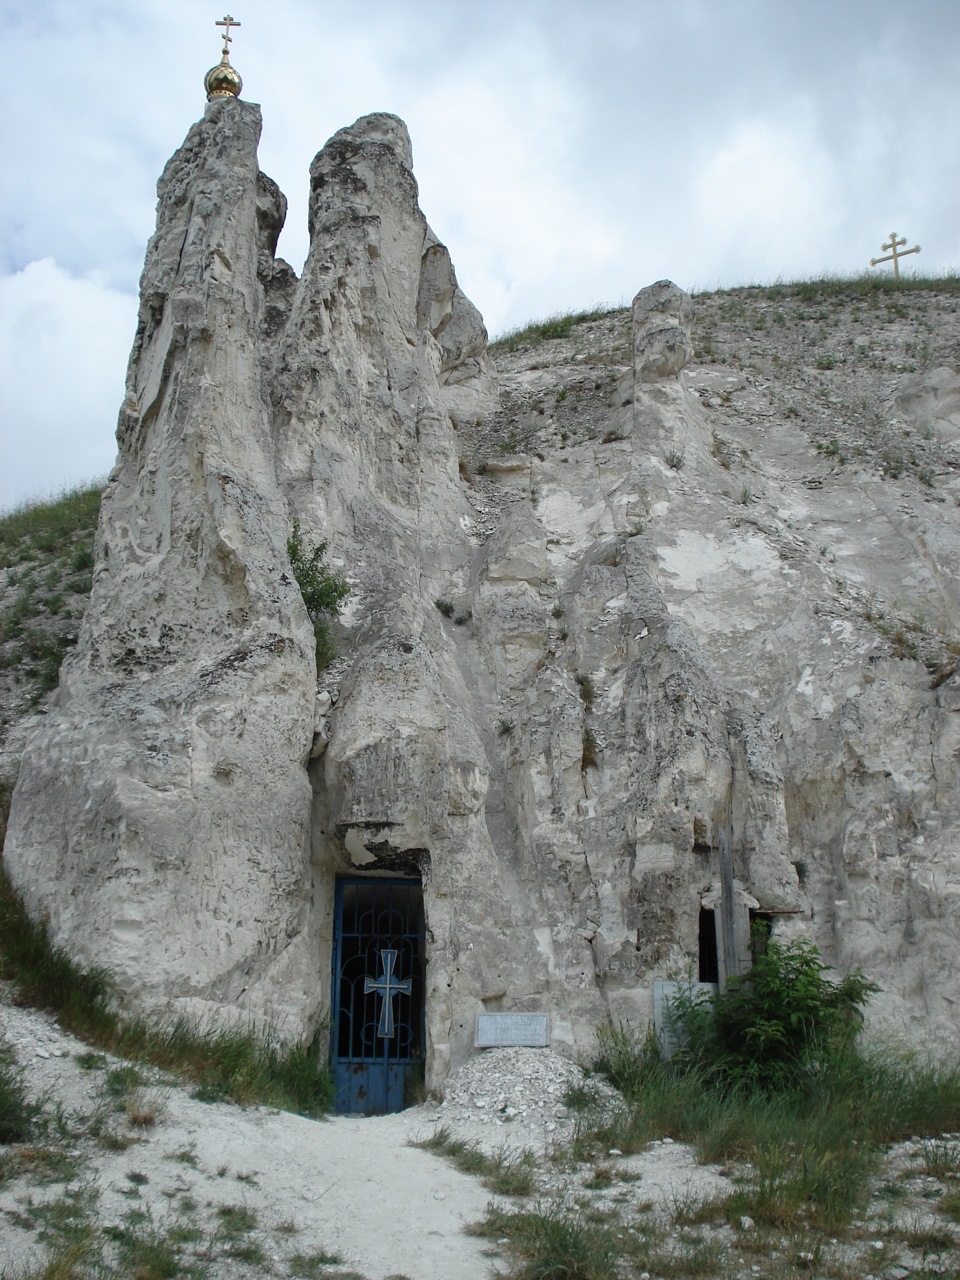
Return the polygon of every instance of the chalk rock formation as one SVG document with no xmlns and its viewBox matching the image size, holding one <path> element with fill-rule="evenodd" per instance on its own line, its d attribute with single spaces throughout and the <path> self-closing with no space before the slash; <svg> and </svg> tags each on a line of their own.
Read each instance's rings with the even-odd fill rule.
<svg viewBox="0 0 960 1280">
<path fill-rule="evenodd" d="M 297 1027 L 314 1014 L 318 982 L 307 975 L 310 788 L 302 765 L 311 743 L 313 694 L 312 631 L 286 558 L 286 505 L 274 475 L 269 403 L 259 354 L 273 248 L 283 215 L 284 199 L 256 168 L 259 111 L 231 101 L 214 103 L 167 166 L 159 183 L 158 227 L 148 249 L 142 280 L 140 313 L 118 428 L 120 453 L 103 501 L 93 589 L 77 649 L 63 670 L 58 705 L 25 753 L 5 856 L 31 907 L 49 915 L 52 936 L 85 961 L 109 967 L 129 991 L 155 1000 L 173 998 L 192 1011 L 243 1001 Z"/>
<path fill-rule="evenodd" d="M 811 477 L 810 443 L 747 375 L 692 363 L 691 300 L 667 280 L 638 293 L 625 339 L 633 359 L 609 372 L 565 351 L 530 368 L 504 357 L 498 384 L 482 323 L 419 208 L 407 130 L 394 116 L 371 115 L 333 136 L 311 165 L 310 252 L 301 279 L 275 255 L 285 200 L 256 166 L 259 109 L 234 99 L 213 103 L 164 172 L 118 435 L 121 453 L 104 498 L 91 603 L 56 701 L 24 752 L 4 856 L 32 911 L 49 915 L 52 937 L 84 960 L 106 965 L 137 1002 L 270 1021 L 289 1037 L 309 1037 L 329 1012 L 337 885 L 393 876 L 423 882 L 427 1078 L 438 1081 L 470 1056 L 477 1013 L 547 1011 L 554 1048 L 585 1052 L 604 1020 L 652 1018 L 656 983 L 686 974 L 716 982 L 750 964 L 750 923 L 813 936 L 842 969 L 860 965 L 886 988 L 876 1011 L 889 1025 L 949 1037 L 960 1016 L 948 975 L 960 962 L 959 800 L 956 675 L 897 660 L 863 618 L 837 606 L 837 567 L 816 549 L 829 540 L 847 575 L 892 595 L 901 590 L 900 547 L 911 541 L 910 597 L 956 605 L 957 528 L 938 504 L 909 535 L 883 478 L 848 471 L 832 490 Z M 333 630 L 341 658 L 317 674 L 311 630 L 286 550 L 294 519 L 351 586 Z M 957 380 L 947 367 L 899 385 L 899 412 L 953 440 Z M 746 415 L 719 434 L 714 416 L 737 393 Z M 728 491 L 733 460 L 754 486 Z"/>
<path fill-rule="evenodd" d="M 884 316 L 868 337 L 873 350 L 889 344 L 891 366 L 854 361 L 831 382 L 821 368 L 846 360 L 851 323 L 815 368 L 802 301 L 790 302 L 778 315 L 793 367 L 786 392 L 776 380 L 788 358 L 728 327 L 728 350 L 653 383 L 627 372 L 595 378 L 602 356 L 649 331 L 612 319 L 549 351 L 501 358 L 501 394 L 510 411 L 503 429 L 529 459 L 529 490 L 537 500 L 526 544 L 542 529 L 545 571 L 563 615 L 548 628 L 546 661 L 590 679 L 580 817 L 567 823 L 562 837 L 583 850 L 597 896 L 584 892 L 583 934 L 590 937 L 607 1006 L 621 1015 L 642 1013 L 651 978 L 700 969 L 715 926 L 721 970 L 746 964 L 745 935 L 751 917 L 786 937 L 805 931 L 843 973 L 859 966 L 883 989 L 870 1006 L 870 1023 L 923 1042 L 953 1043 L 959 1010 L 955 973 L 960 962 L 960 758 L 957 754 L 960 459 L 953 420 L 959 377 L 949 366 L 901 375 L 903 344 L 930 323 L 924 307 L 883 340 Z M 538 767 L 532 743 L 520 757 L 541 776 L 520 794 L 545 798 L 559 770 Z M 539 735 L 557 751 L 560 715 L 544 716 L 542 695 L 526 714 L 553 720 Z M 947 300 L 941 351 L 956 351 L 957 327 Z M 698 303 L 713 323 L 730 300 Z M 660 284 L 638 296 L 634 317 L 663 290 Z M 567 739 L 567 760 L 575 757 L 577 721 Z M 535 400 L 552 407 L 541 416 L 528 413 Z M 538 831 L 532 807 L 520 826 Z"/>
<path fill-rule="evenodd" d="M 429 1056 L 441 1075 L 450 1061 L 451 1002 L 458 1002 L 461 1057 L 469 1042 L 479 993 L 502 990 L 510 945 L 490 945 L 509 920 L 483 812 L 488 770 L 468 694 L 432 600 L 470 557 L 455 439 L 448 411 L 477 415 L 494 387 L 481 317 L 458 288 L 449 257 L 419 212 L 407 131 L 395 117 L 375 115 L 336 135 L 311 166 L 311 250 L 301 281 L 274 253 L 286 202 L 256 164 L 259 109 L 228 99 L 213 102 L 160 179 L 157 231 L 147 252 L 138 328 L 118 430 L 120 456 L 104 499 L 93 593 L 76 653 L 64 670 L 58 705 L 25 754 L 11 819 L 6 858 L 32 909 L 49 914 L 52 935 L 85 961 L 106 965 L 135 999 L 192 1013 L 235 1009 L 289 1035 L 309 1034 L 328 1010 L 331 898 L 337 872 L 374 869 L 420 873 L 430 884 Z M 344 626 L 350 654 L 333 692 L 317 696 L 312 634 L 285 546 L 294 518 L 308 535 L 323 536 L 354 587 Z"/>
<path fill-rule="evenodd" d="M 689 296 L 671 281 L 663 280 L 640 291 L 633 300 L 634 341 L 634 377 L 638 384 L 677 376 L 681 370 L 693 357 L 693 346 L 690 334 L 692 318 L 692 305 Z"/>
</svg>

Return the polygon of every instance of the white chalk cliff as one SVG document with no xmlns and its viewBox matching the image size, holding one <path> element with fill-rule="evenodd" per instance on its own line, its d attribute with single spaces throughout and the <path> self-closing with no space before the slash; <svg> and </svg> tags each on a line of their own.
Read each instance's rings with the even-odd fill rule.
<svg viewBox="0 0 960 1280">
<path fill-rule="evenodd" d="M 33 912 L 48 915 L 52 937 L 84 961 L 107 966 L 134 1002 L 188 1013 L 253 1016 L 294 1037 L 310 1036 L 328 1013 L 335 877 L 375 869 L 422 876 L 426 922 L 427 1075 L 437 1081 L 471 1053 L 477 1012 L 548 1010 L 554 1046 L 583 1051 L 603 1020 L 651 1018 L 654 982 L 699 968 L 704 912 L 714 917 L 721 975 L 746 966 L 751 912 L 786 936 L 811 935 L 842 972 L 859 966 L 881 986 L 870 1020 L 923 1041 L 949 1040 L 960 1024 L 960 685 L 949 645 L 960 616 L 960 376 L 954 363 L 895 380 L 893 411 L 940 448 L 937 486 L 815 448 L 771 380 L 694 360 L 691 299 L 665 280 L 637 294 L 624 353 L 598 357 L 566 341 L 535 368 L 517 352 L 492 365 L 483 324 L 419 208 L 409 138 L 398 118 L 374 114 L 333 136 L 311 165 L 310 252 L 301 277 L 274 255 L 286 201 L 258 168 L 259 108 L 232 98 L 212 102 L 163 173 L 118 434 L 120 453 L 103 501 L 91 602 L 50 712 L 33 730 L 23 754 L 3 857 Z M 341 657 L 317 676 L 313 634 L 286 551 L 294 519 L 351 586 L 333 631 Z M 899 652 L 869 616 L 879 597 L 904 616 L 925 616 L 935 654 Z"/>
</svg>

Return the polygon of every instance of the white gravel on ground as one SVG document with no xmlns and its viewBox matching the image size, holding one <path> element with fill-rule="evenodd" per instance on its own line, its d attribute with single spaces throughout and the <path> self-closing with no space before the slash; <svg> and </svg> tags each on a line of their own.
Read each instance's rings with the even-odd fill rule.
<svg viewBox="0 0 960 1280">
<path fill-rule="evenodd" d="M 576 1120 L 564 1100 L 570 1088 L 585 1083 L 575 1063 L 546 1050 L 502 1049 L 478 1053 L 448 1084 L 445 1098 L 386 1117 L 335 1117 L 317 1122 L 265 1108 L 202 1103 L 163 1072 L 137 1067 L 145 1082 L 136 1091 L 133 1110 L 149 1120 L 138 1127 L 103 1086 L 110 1068 L 126 1065 L 113 1057 L 86 1071 L 76 1060 L 90 1048 L 62 1031 L 49 1015 L 10 1004 L 10 990 L 0 983 L 0 1043 L 10 1047 L 33 1097 L 43 1101 L 49 1133 L 32 1148 L 0 1148 L 0 1164 L 16 1165 L 14 1175 L 0 1180 L 0 1278 L 18 1276 L 39 1264 L 46 1251 L 40 1238 L 43 1205 L 83 1195 L 90 1197 L 91 1215 L 101 1229 L 129 1224 L 131 1212 L 162 1230 L 174 1224 L 201 1227 L 200 1255 L 223 1225 L 222 1209 L 243 1208 L 257 1223 L 242 1242 L 259 1246 L 259 1261 L 227 1256 L 222 1242 L 207 1273 L 211 1280 L 262 1280 L 294 1276 L 294 1255 L 336 1254 L 341 1265 L 323 1268 L 323 1274 L 363 1276 L 366 1280 L 490 1280 L 507 1267 L 498 1242 L 470 1236 L 463 1229 L 483 1217 L 492 1197 L 478 1179 L 460 1173 L 449 1161 L 412 1145 L 441 1129 L 490 1153 L 532 1151 L 537 1158 L 535 1202 L 566 1205 L 589 1195 L 590 1213 L 648 1221 L 651 1213 L 668 1227 L 677 1210 L 730 1192 L 730 1170 L 698 1165 L 692 1148 L 665 1138 L 631 1156 L 614 1148 L 583 1165 L 551 1157 L 574 1137 Z M 897 1180 L 907 1195 L 893 1204 L 879 1196 L 863 1229 L 834 1249 L 836 1265 L 857 1272 L 864 1249 L 884 1254 L 884 1277 L 907 1274 L 918 1258 L 888 1236 L 894 1212 L 898 1226 L 943 1230 L 936 1198 L 955 1187 L 960 1134 L 944 1134 L 937 1140 L 912 1139 L 890 1150 L 884 1178 Z M 746 1280 L 761 1273 L 756 1255 L 737 1243 L 752 1234 L 752 1220 L 743 1218 L 737 1231 L 719 1221 L 703 1229 L 724 1249 L 731 1279 Z M 932 1151 L 949 1170 L 938 1178 L 923 1169 Z M 588 1088 L 615 1106 L 615 1092 L 592 1077 Z M 60 1171 L 45 1164 L 44 1147 L 71 1166 Z"/>
<path fill-rule="evenodd" d="M 268 1260 L 251 1268 L 229 1259 L 214 1265 L 214 1277 L 288 1276 L 290 1257 L 322 1250 L 340 1255 L 343 1264 L 374 1280 L 402 1274 L 413 1280 L 486 1280 L 492 1274 L 487 1242 L 464 1234 L 463 1227 L 481 1218 L 491 1197 L 478 1180 L 456 1171 L 448 1161 L 409 1145 L 412 1139 L 434 1131 L 436 1105 L 384 1117 L 336 1117 L 318 1122 L 264 1108 L 201 1103 L 157 1072 L 140 1071 L 151 1080 L 140 1092 L 139 1106 L 156 1117 L 151 1126 L 131 1131 L 123 1116 L 110 1116 L 110 1129 L 135 1140 L 123 1150 L 112 1151 L 84 1136 L 68 1146 L 77 1170 L 67 1185 L 99 1188 L 96 1216 L 101 1225 L 119 1225 L 134 1205 L 149 1213 L 156 1224 L 174 1219 L 184 1201 L 197 1203 L 199 1216 L 215 1231 L 222 1206 L 243 1205 L 256 1213 L 256 1238 Z M 75 1118 L 102 1110 L 104 1069 L 84 1071 L 73 1058 L 90 1048 L 60 1031 L 47 1015 L 0 1002 L 0 1040 L 10 1044 L 32 1096 L 59 1102 L 64 1113 Z M 37 1264 L 45 1252 L 34 1231 L 25 1226 L 31 1205 L 62 1197 L 65 1184 L 20 1177 L 0 1184 L 0 1273 Z M 107 1066 L 123 1065 L 111 1057 Z"/>
<path fill-rule="evenodd" d="M 21 1176 L 0 1184 L 0 1272 L 35 1265 L 45 1253 L 36 1228 L 28 1226 L 31 1207 L 63 1196 L 65 1189 L 97 1188 L 96 1220 L 103 1226 L 121 1226 L 132 1207 L 146 1212 L 157 1226 L 175 1221 L 187 1204 L 208 1235 L 217 1229 L 219 1209 L 240 1205 L 254 1212 L 265 1261 L 252 1268 L 230 1258 L 213 1264 L 213 1277 L 288 1276 L 293 1255 L 327 1251 L 370 1280 L 404 1275 L 412 1280 L 486 1280 L 494 1274 L 497 1246 L 464 1233 L 465 1226 L 482 1218 L 492 1196 L 477 1179 L 460 1173 L 449 1161 L 410 1145 L 441 1129 L 490 1153 L 532 1151 L 539 1159 L 537 1196 L 546 1201 L 578 1191 L 587 1172 L 545 1158 L 573 1137 L 576 1120 L 563 1098 L 585 1079 L 578 1065 L 546 1049 L 489 1049 L 470 1060 L 448 1084 L 445 1098 L 386 1117 L 334 1117 L 318 1122 L 264 1108 L 202 1103 L 162 1072 L 138 1068 L 146 1083 L 137 1091 L 136 1106 L 154 1122 L 136 1129 L 104 1094 L 106 1070 L 124 1063 L 107 1055 L 106 1066 L 85 1071 L 76 1060 L 90 1048 L 62 1031 L 49 1015 L 9 1004 L 9 992 L 0 992 L 0 1039 L 11 1047 L 33 1097 L 44 1099 L 49 1112 L 57 1103 L 76 1137 L 65 1144 L 75 1168 L 67 1183 Z M 634 1180 L 598 1193 L 618 1202 L 661 1200 L 667 1210 L 680 1196 L 713 1192 L 717 1174 L 697 1166 L 690 1149 L 667 1141 L 625 1161 Z M 99 1115 L 102 1130 L 122 1140 L 115 1151 L 89 1135 L 91 1117 Z"/>
</svg>

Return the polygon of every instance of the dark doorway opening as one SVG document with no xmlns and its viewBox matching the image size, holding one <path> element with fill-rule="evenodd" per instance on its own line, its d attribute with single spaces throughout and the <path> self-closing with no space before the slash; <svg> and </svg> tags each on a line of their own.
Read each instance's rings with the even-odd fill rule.
<svg viewBox="0 0 960 1280">
<path fill-rule="evenodd" d="M 377 1115 L 400 1110 L 408 1103 L 411 1091 L 423 1076 L 425 991 L 424 921 L 422 887 L 419 879 L 338 878 L 335 899 L 331 1047 L 336 1111 Z"/>
<path fill-rule="evenodd" d="M 704 983 L 718 984 L 720 979 L 716 914 L 715 909 L 701 907 L 699 917 L 698 980 Z"/>
</svg>

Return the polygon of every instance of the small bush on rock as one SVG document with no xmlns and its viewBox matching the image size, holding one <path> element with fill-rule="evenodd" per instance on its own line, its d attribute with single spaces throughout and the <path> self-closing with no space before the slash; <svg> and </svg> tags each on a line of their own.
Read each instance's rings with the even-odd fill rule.
<svg viewBox="0 0 960 1280">
<path fill-rule="evenodd" d="M 849 1048 L 862 1021 L 862 1007 L 878 988 L 857 971 L 835 983 L 825 976 L 830 968 L 821 961 L 817 948 L 809 941 L 800 940 L 784 945 L 769 940 L 748 974 L 731 979 L 722 993 L 706 1000 L 684 992 L 674 1000 L 673 1013 L 684 1043 L 682 1056 L 721 1077 L 773 1089 L 789 1087 L 828 1058 Z"/>
<path fill-rule="evenodd" d="M 346 580 L 328 569 L 323 563 L 328 544 L 325 539 L 308 551 L 304 545 L 299 520 L 294 520 L 291 533 L 286 545 L 293 572 L 315 632 L 317 667 L 319 671 L 330 665 L 336 656 L 336 651 L 324 616 L 337 613 L 350 588 Z"/>
</svg>

